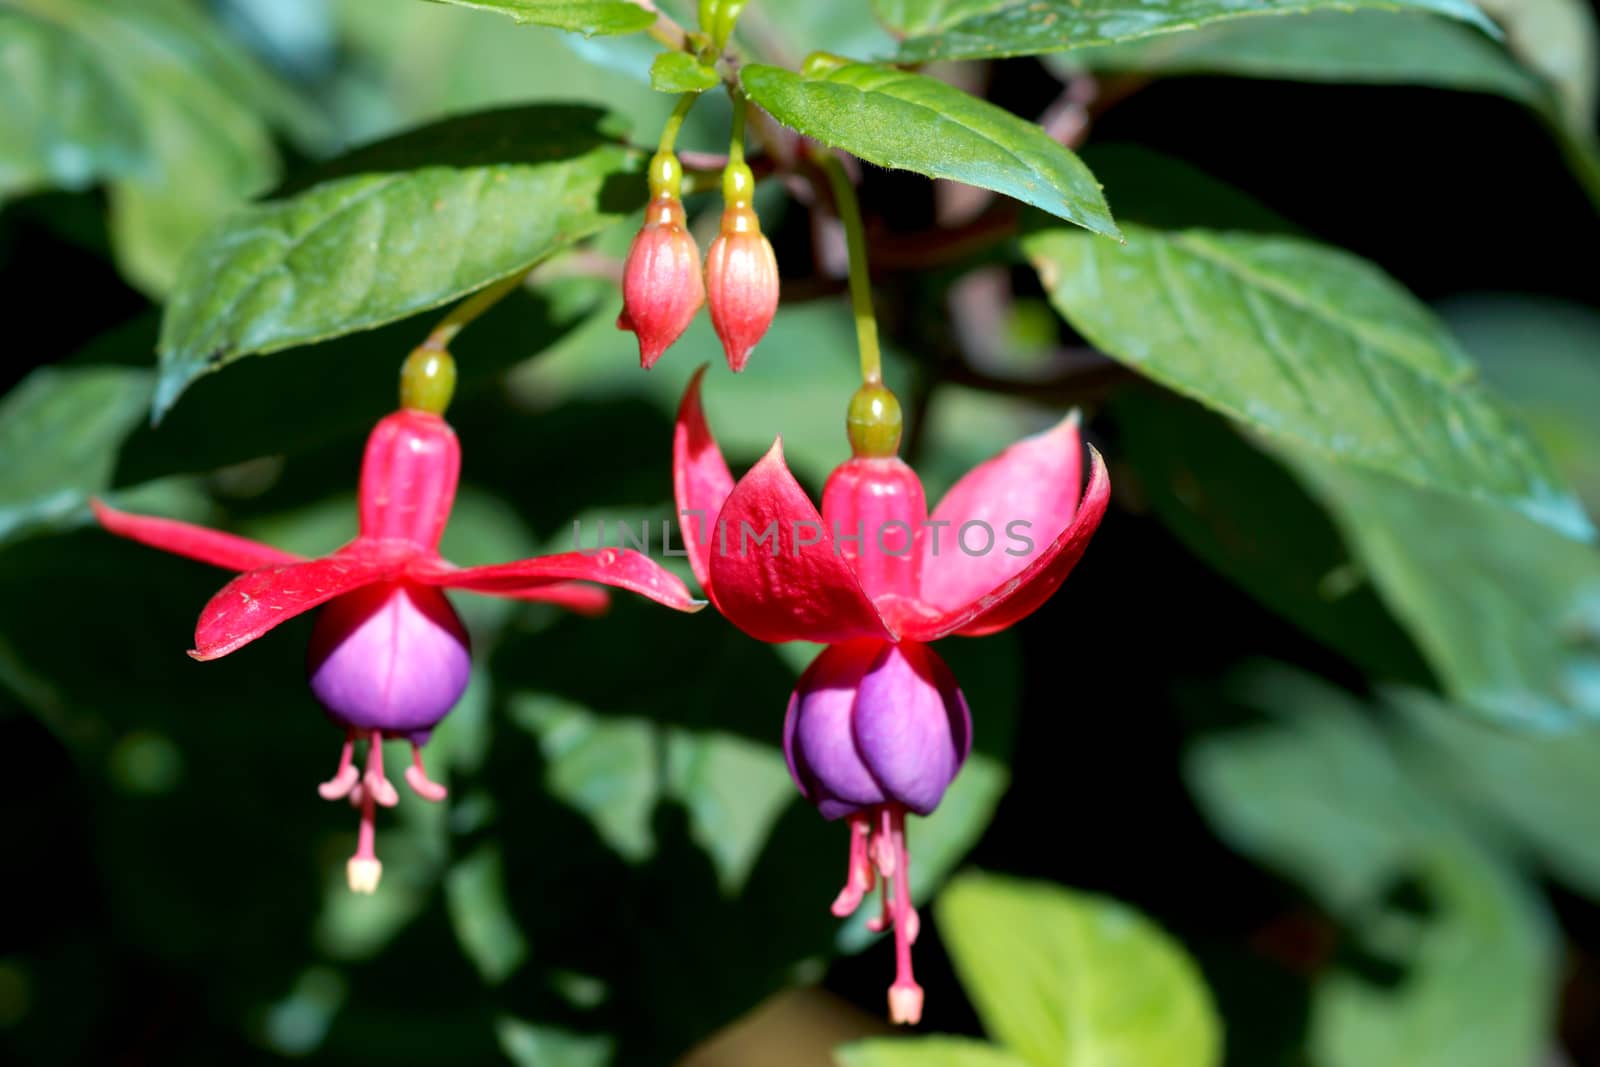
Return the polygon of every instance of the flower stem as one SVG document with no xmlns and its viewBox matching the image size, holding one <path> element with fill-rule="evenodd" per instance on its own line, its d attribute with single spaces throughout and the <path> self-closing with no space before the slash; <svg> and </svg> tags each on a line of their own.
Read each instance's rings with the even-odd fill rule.
<svg viewBox="0 0 1600 1067">
<path fill-rule="evenodd" d="M 729 91 L 732 107 L 732 124 L 728 160 L 730 165 L 742 165 L 745 161 L 745 132 L 748 104 L 741 89 L 729 86 Z"/>
<path fill-rule="evenodd" d="M 457 305 L 438 323 L 419 347 L 427 350 L 442 351 L 446 350 L 463 328 L 481 316 L 522 284 L 533 268 L 529 267 L 506 277 L 476 292 Z"/>
<path fill-rule="evenodd" d="M 857 332 L 862 380 L 867 385 L 880 384 L 883 380 L 878 332 L 873 307 L 864 231 L 856 194 L 842 163 L 834 152 L 822 151 L 814 155 L 814 159 L 828 177 L 837 213 L 845 229 L 849 260 L 849 284 Z"/>
<path fill-rule="evenodd" d="M 636 5 L 656 14 L 656 21 L 645 30 L 646 34 L 668 49 L 676 51 L 691 52 L 687 32 L 668 14 L 660 10 L 652 0 L 632 0 Z"/>
<path fill-rule="evenodd" d="M 686 116 L 698 97 L 698 93 L 686 93 L 680 97 L 673 111 L 664 125 L 658 147 L 658 152 L 662 154 L 671 154 L 674 150 L 676 139 Z"/>
</svg>

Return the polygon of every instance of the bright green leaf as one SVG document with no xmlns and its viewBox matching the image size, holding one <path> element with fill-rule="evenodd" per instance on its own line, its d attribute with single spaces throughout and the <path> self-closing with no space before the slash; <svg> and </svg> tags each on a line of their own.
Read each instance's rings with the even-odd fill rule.
<svg viewBox="0 0 1600 1067">
<path fill-rule="evenodd" d="M 834 1055 L 840 1067 L 1029 1067 L 1029 1063 L 1006 1051 L 971 1039 L 938 1036 L 897 1039 L 884 1038 L 859 1041 L 836 1049 Z"/>
<path fill-rule="evenodd" d="M 963 985 L 988 1030 L 999 1043 L 1028 1063 L 1056 1067 L 1213 1067 L 1221 1061 L 1222 1035 L 1206 986 L 1191 960 L 1166 934 L 1124 904 L 1050 885 L 970 872 L 953 879 L 934 905 L 939 925 Z"/>
<path fill-rule="evenodd" d="M 1412 483 L 1509 507 L 1574 537 L 1592 536 L 1591 523 L 1540 451 L 1477 378 L 1472 364 L 1433 316 L 1384 273 L 1354 256 L 1301 239 L 1204 230 L 1162 231 L 1129 225 L 1129 243 L 1121 248 L 1063 228 L 1035 233 L 1024 242 L 1057 310 L 1099 349 L 1157 380 L 1263 432 L 1348 464 L 1393 474 Z"/>
<path fill-rule="evenodd" d="M 580 106 L 530 106 L 448 120 L 368 148 L 331 165 L 326 179 L 297 193 L 240 212 L 211 234 L 188 260 L 163 324 L 155 410 L 163 413 L 193 380 L 247 354 L 268 352 L 365 329 L 449 302 L 539 261 L 615 221 L 641 202 L 643 189 L 632 177 L 640 155 L 620 144 L 604 113 Z"/>
<path fill-rule="evenodd" d="M 51 187 L 81 190 L 104 178 L 130 175 L 146 163 L 137 117 L 113 81 L 104 73 L 94 52 L 70 32 L 54 24 L 14 11 L 0 11 L 0 198 Z"/>
<path fill-rule="evenodd" d="M 741 70 L 742 83 L 752 98 L 781 122 L 806 135 L 881 166 L 915 171 L 930 177 L 958 181 L 1005 194 L 1103 235 L 1120 236 L 1097 183 L 1083 162 L 1036 125 L 931 77 L 864 64 L 851 63 L 802 75 L 771 66 L 751 65 Z"/>
<path fill-rule="evenodd" d="M 902 43 L 897 59 L 908 63 L 939 59 L 988 58 L 1047 53 L 1118 42 L 1204 26 L 1217 21 L 1244 17 L 1296 15 L 1322 10 L 1369 8 L 1434 12 L 1475 25 L 1496 34 L 1495 26 L 1467 0 L 1156 0 L 1132 5 L 1125 0 L 874 0 L 882 18 L 891 26 L 910 37 Z"/>
<path fill-rule="evenodd" d="M 652 64 L 650 72 L 652 87 L 660 92 L 678 94 L 706 91 L 719 84 L 720 78 L 715 69 L 682 52 L 661 52 Z"/>
<path fill-rule="evenodd" d="M 655 15 L 644 7 L 626 0 L 432 0 L 439 3 L 508 15 L 517 23 L 541 25 L 591 36 L 634 33 L 646 29 L 655 22 Z"/>
</svg>

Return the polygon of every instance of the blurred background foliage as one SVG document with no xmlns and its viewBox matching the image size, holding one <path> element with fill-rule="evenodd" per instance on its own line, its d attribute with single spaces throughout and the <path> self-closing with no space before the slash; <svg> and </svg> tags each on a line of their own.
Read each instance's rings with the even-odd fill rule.
<svg viewBox="0 0 1600 1067">
<path fill-rule="evenodd" d="M 354 534 L 354 480 L 365 430 L 393 404 L 394 367 L 433 322 L 428 315 L 238 363 L 197 381 L 152 425 L 161 311 L 195 242 L 242 205 L 356 146 L 454 114 L 538 102 L 603 102 L 647 145 L 673 102 L 649 88 L 647 39 L 567 36 L 430 3 L 380 0 L 13 0 L 0 4 L 0 268 L 13 332 L 0 401 L 0 692 L 9 909 L 0 950 L 0 1042 L 15 1062 L 506 1062 L 553 1067 L 670 1064 L 785 987 L 821 988 L 797 1034 L 778 1024 L 735 1042 L 745 1063 L 827 1063 L 827 1045 L 874 1030 L 889 949 L 826 910 L 843 872 L 845 838 L 794 795 L 778 744 L 784 698 L 811 650 L 757 645 L 708 612 L 686 620 L 622 599 L 603 621 L 461 597 L 479 663 L 470 690 L 429 751 L 453 790 L 447 807 L 404 797 L 384 833 L 385 882 L 371 899 L 344 890 L 350 814 L 313 796 L 337 745 L 301 682 L 305 619 L 238 656 L 200 667 L 183 656 L 195 614 L 223 576 L 106 536 L 90 526 L 86 498 L 228 527 L 297 552 L 323 552 Z M 1051 230 L 950 263 L 885 262 L 878 286 L 892 383 L 908 401 L 911 456 L 935 496 L 971 465 L 1077 404 L 1112 468 L 1117 500 L 1084 563 L 1055 601 L 1011 634 L 941 646 L 974 707 L 977 752 L 937 814 L 912 828 L 920 898 L 967 861 L 999 874 L 961 874 L 931 911 L 919 949 L 932 1037 L 865 1040 L 839 1053 L 847 1066 L 1061 1064 L 1539 1067 L 1600 1061 L 1600 562 L 1593 545 L 1513 507 L 1315 453 L 1211 399 L 1138 339 L 1154 327 L 1149 278 L 1089 300 L 1064 265 L 1117 251 Z M 1094 89 L 1088 160 L 1128 232 L 1207 225 L 1235 240 L 1312 235 L 1378 265 L 1437 314 L 1416 327 L 1507 405 L 1590 515 L 1600 508 L 1600 328 L 1589 252 L 1597 246 L 1594 14 L 1575 1 L 1498 0 L 1503 43 L 1457 21 L 1378 11 L 1250 20 L 1050 56 L 928 69 L 1031 119 Z M 654 373 L 640 373 L 605 270 L 627 248 L 632 217 L 540 272 L 456 342 L 465 485 L 443 550 L 463 565 L 517 557 L 670 517 L 670 420 L 689 372 L 718 349 L 703 318 Z M 736 471 L 782 434 L 793 469 L 814 490 L 847 451 L 839 417 L 854 376 L 853 333 L 828 232 L 775 182 L 759 202 L 785 270 L 785 306 L 744 376 L 712 376 L 708 414 Z M 761 55 L 793 64 L 813 49 L 885 57 L 897 44 L 866 3 L 755 3 L 740 32 Z M 985 211 L 951 186 L 869 168 L 865 210 L 884 247 Z M 719 151 L 729 114 L 720 94 L 692 112 L 682 145 Z M 1246 328 L 1221 320 L 1202 348 L 1225 379 L 1250 343 Z M 1372 329 L 1412 326 L 1409 297 L 1371 310 Z M 703 238 L 717 204 L 690 198 Z"/>
</svg>

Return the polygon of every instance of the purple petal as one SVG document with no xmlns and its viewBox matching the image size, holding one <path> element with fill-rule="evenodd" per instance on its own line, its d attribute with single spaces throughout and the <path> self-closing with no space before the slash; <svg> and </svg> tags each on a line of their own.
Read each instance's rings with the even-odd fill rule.
<svg viewBox="0 0 1600 1067">
<path fill-rule="evenodd" d="M 905 642 L 884 646 L 860 681 L 853 717 L 855 748 L 886 795 L 919 815 L 934 810 L 971 749 L 970 714 L 965 700 L 947 666 L 927 646 Z"/>
<path fill-rule="evenodd" d="M 308 675 L 312 691 L 336 721 L 348 727 L 425 741 L 428 731 L 449 713 L 466 688 L 471 668 L 468 635 L 445 596 L 435 589 L 420 586 L 374 585 L 334 599 L 319 611 L 308 652 Z"/>
<path fill-rule="evenodd" d="M 833 819 L 886 801 L 884 792 L 867 768 L 855 746 L 852 718 L 859 680 L 884 646 L 880 642 L 862 641 L 830 646 L 817 657 L 801 678 L 791 699 L 784 734 L 784 747 L 792 775 L 803 794 L 828 818 Z"/>
</svg>

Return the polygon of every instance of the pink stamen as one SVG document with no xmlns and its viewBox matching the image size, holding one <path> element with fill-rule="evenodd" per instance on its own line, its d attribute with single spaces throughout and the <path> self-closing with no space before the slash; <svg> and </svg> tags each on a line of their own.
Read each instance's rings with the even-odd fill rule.
<svg viewBox="0 0 1600 1067">
<path fill-rule="evenodd" d="M 376 804 L 371 790 L 363 790 L 357 850 L 347 864 L 347 881 L 352 891 L 369 894 L 375 892 L 381 878 L 382 866 L 375 853 L 375 816 Z"/>
<path fill-rule="evenodd" d="M 420 746 L 413 744 L 413 764 L 405 770 L 405 779 L 412 790 L 424 799 L 435 803 L 443 801 L 449 793 L 446 787 L 429 779 L 424 768 Z"/>
<path fill-rule="evenodd" d="M 874 933 L 881 933 L 890 928 L 893 922 L 890 896 L 891 892 L 891 880 L 885 876 L 880 882 L 880 914 L 866 922 L 867 928 Z"/>
<path fill-rule="evenodd" d="M 873 889 L 875 880 L 873 866 L 869 858 L 869 840 L 871 836 L 871 823 L 866 815 L 857 814 L 850 817 L 850 827 L 851 839 L 846 883 L 832 904 L 832 914 L 842 919 L 854 913 L 861 903 L 865 895 Z"/>
<path fill-rule="evenodd" d="M 919 932 L 920 921 L 911 903 L 909 881 L 909 856 L 905 840 L 905 810 L 896 805 L 888 808 L 886 817 L 892 836 L 889 847 L 895 855 L 898 874 L 894 879 L 893 908 L 896 948 L 896 977 L 888 992 L 888 998 L 891 1021 L 898 1024 L 914 1025 L 921 1020 L 924 993 L 913 977 L 911 946 Z"/>
<path fill-rule="evenodd" d="M 890 805 L 884 805 L 877 810 L 881 820 L 874 843 L 873 859 L 880 875 L 887 880 L 895 877 L 897 864 L 897 856 L 894 844 L 893 813 Z"/>
<path fill-rule="evenodd" d="M 365 795 L 371 797 L 379 805 L 386 807 L 395 807 L 398 802 L 398 793 L 384 774 L 381 731 L 373 731 L 370 736 L 367 758 L 367 768 L 363 780 Z"/>
<path fill-rule="evenodd" d="M 318 786 L 319 795 L 326 800 L 336 800 L 350 795 L 352 790 L 357 787 L 360 776 L 353 763 L 354 732 L 347 732 L 346 739 L 342 747 L 337 771 L 334 777 Z"/>
</svg>

